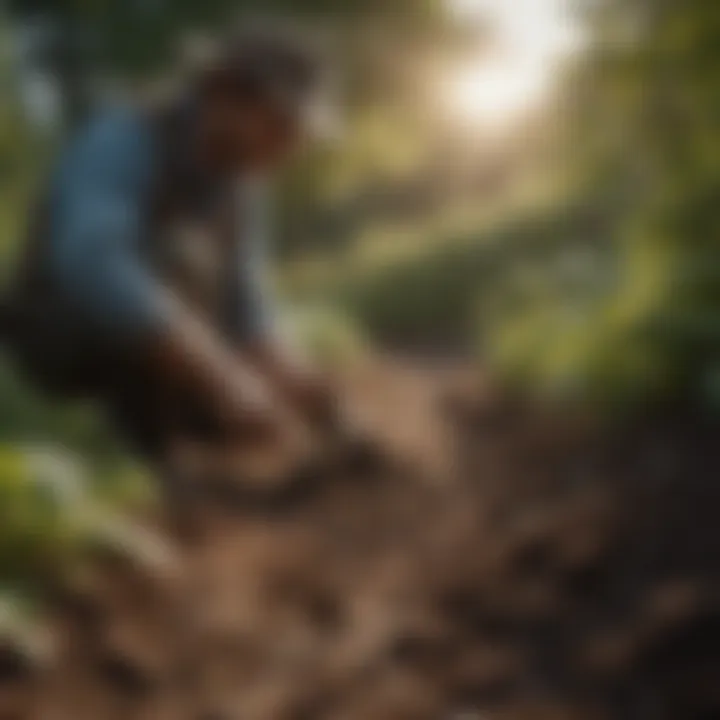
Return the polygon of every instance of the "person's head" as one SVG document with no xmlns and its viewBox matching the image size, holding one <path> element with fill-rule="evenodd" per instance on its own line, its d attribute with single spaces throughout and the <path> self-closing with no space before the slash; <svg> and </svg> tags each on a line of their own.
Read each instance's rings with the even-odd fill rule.
<svg viewBox="0 0 720 720">
<path fill-rule="evenodd" d="M 264 32 L 237 36 L 222 46 L 213 59 L 201 72 L 196 82 L 203 149 L 209 161 L 227 172 L 250 171 L 266 172 L 274 169 L 291 156 L 313 130 L 311 118 L 323 84 L 321 63 L 310 50 L 296 39 L 283 34 Z"/>
</svg>

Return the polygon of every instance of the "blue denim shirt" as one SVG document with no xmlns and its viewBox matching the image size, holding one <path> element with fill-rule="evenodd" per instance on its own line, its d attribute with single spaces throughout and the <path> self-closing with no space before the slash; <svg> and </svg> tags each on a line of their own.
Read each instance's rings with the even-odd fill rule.
<svg viewBox="0 0 720 720">
<path fill-rule="evenodd" d="M 90 123 L 71 144 L 61 158 L 52 178 L 48 198 L 48 217 L 45 262 L 55 287 L 63 296 L 63 302 L 76 310 L 79 316 L 117 337 L 132 337 L 161 329 L 168 322 L 173 305 L 169 291 L 155 275 L 140 250 L 141 241 L 147 232 L 148 203 L 152 195 L 158 154 L 151 121 L 133 110 L 121 109 L 107 112 Z M 232 338 L 245 340 L 267 332 L 272 322 L 273 311 L 266 285 L 265 203 L 261 197 L 246 192 L 240 238 L 236 237 L 231 287 L 226 295 L 232 305 L 225 314 L 228 327 L 224 328 Z"/>
</svg>

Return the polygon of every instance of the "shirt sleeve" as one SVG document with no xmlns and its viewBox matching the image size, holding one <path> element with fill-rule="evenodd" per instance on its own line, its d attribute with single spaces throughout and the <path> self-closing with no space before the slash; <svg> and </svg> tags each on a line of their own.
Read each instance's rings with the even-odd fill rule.
<svg viewBox="0 0 720 720">
<path fill-rule="evenodd" d="M 59 168 L 52 197 L 50 259 L 55 280 L 65 299 L 83 316 L 102 330 L 118 334 L 139 334 L 158 329 L 164 324 L 169 300 L 164 289 L 143 261 L 139 248 L 145 204 L 150 184 L 152 149 L 149 133 L 144 132 L 139 120 L 118 117 L 98 121 L 76 142 Z"/>
<path fill-rule="evenodd" d="M 265 186 L 242 183 L 236 192 L 236 211 L 238 215 L 238 234 L 236 238 L 233 274 L 230 285 L 230 332 L 235 342 L 249 342 L 271 339 L 276 333 L 277 306 L 271 280 L 270 263 L 270 193 Z"/>
</svg>

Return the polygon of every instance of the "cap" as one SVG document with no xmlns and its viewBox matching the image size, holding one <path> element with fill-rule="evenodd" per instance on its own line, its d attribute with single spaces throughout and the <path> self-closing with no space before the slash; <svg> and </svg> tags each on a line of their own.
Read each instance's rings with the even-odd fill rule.
<svg viewBox="0 0 720 720">
<path fill-rule="evenodd" d="M 214 43 L 207 43 L 195 57 L 197 81 L 204 89 L 235 93 L 246 99 L 258 99 L 270 103 L 302 124 L 305 132 L 316 138 L 330 140 L 338 138 L 341 129 L 336 104 L 332 99 L 331 84 L 325 65 L 316 49 L 298 35 L 281 28 L 236 30 L 229 36 Z"/>
</svg>

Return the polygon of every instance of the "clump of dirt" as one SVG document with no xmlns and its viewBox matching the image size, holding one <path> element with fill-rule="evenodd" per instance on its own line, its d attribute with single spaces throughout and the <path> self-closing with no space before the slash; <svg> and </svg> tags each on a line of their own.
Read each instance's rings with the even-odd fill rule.
<svg viewBox="0 0 720 720">
<path fill-rule="evenodd" d="M 40 667 L 0 662 L 0 719 L 5 720 L 582 720 L 709 720 L 720 716 L 720 555 L 718 426 L 677 410 L 609 431 L 594 427 L 575 412 L 523 407 L 468 387 L 460 403 L 444 401 L 445 377 L 403 369 L 383 369 L 351 388 L 381 431 L 394 460 L 383 470 L 344 466 L 306 492 L 281 502 L 207 502 L 197 507 L 198 533 L 175 541 L 178 562 L 164 574 L 105 559 L 79 577 L 55 599 L 51 621 L 56 650 L 53 660 Z"/>
</svg>

